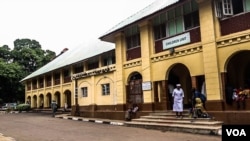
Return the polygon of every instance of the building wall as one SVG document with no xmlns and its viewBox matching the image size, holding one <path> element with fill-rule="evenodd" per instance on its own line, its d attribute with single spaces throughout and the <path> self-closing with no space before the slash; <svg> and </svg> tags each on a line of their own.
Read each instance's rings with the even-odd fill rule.
<svg viewBox="0 0 250 141">
<path fill-rule="evenodd" d="M 134 59 L 127 61 L 126 55 L 126 44 L 124 32 L 120 31 L 114 34 L 116 47 L 115 49 L 116 59 L 115 69 L 106 73 L 80 78 L 77 79 L 78 89 L 78 102 L 80 106 L 80 110 L 82 116 L 122 119 L 128 103 L 126 87 L 128 84 L 130 76 L 135 72 L 141 73 L 142 78 L 142 82 L 151 82 L 152 86 L 151 90 L 143 91 L 143 101 L 141 113 L 142 115 L 159 109 L 164 110 L 168 109 L 169 103 L 167 95 L 168 88 L 167 87 L 170 73 L 174 67 L 180 64 L 186 68 L 187 68 L 191 80 L 186 85 L 185 78 L 180 78 L 186 93 L 190 98 L 190 93 L 191 87 L 197 87 L 197 76 L 204 76 L 206 85 L 207 99 L 207 109 L 211 111 L 218 111 L 222 112 L 226 110 L 236 110 L 232 106 L 225 104 L 225 91 L 226 79 L 224 75 L 227 73 L 227 66 L 231 58 L 240 51 L 250 51 L 250 29 L 222 36 L 221 33 L 220 21 L 215 16 L 212 0 L 202 0 L 198 2 L 199 7 L 200 27 L 199 27 L 201 39 L 190 44 L 174 47 L 174 51 L 167 50 L 163 51 L 161 50 L 156 53 L 151 20 L 146 19 L 137 23 L 140 29 L 141 47 L 141 58 Z M 37 95 L 44 92 L 44 94 L 50 93 L 54 96 L 55 91 L 62 93 L 69 89 L 74 94 L 75 82 L 73 81 L 66 85 L 62 85 L 44 89 L 38 92 L 36 91 L 26 91 L 26 97 Z M 106 83 L 110 83 L 110 95 L 103 96 L 101 93 L 101 85 Z M 88 87 L 88 97 L 82 97 L 80 93 L 80 87 Z M 221 119 L 226 120 L 224 116 L 215 112 L 214 115 L 222 118 Z M 75 105 L 75 97 L 72 93 L 72 105 Z M 76 109 L 73 108 L 72 115 Z M 61 104 L 64 99 L 61 97 Z M 184 100 L 188 103 L 188 98 Z M 248 103 L 246 107 L 250 107 Z M 104 115 L 103 111 L 107 111 Z"/>
<path fill-rule="evenodd" d="M 110 73 L 108 74 L 96 76 L 91 76 L 91 77 L 79 80 L 78 81 L 78 99 L 79 105 L 84 106 L 93 105 L 91 104 L 102 105 L 112 105 L 117 103 L 116 97 L 116 93 L 115 88 L 116 83 L 114 80 L 114 74 L 116 73 Z M 108 95 L 102 95 L 102 89 L 101 84 L 105 84 L 108 83 L 110 84 L 110 94 Z M 83 87 L 87 87 L 88 89 L 88 95 L 87 97 L 83 97 L 82 95 L 81 88 Z"/>
<path fill-rule="evenodd" d="M 177 47 L 176 46 L 173 54 L 168 50 L 155 53 L 154 48 L 154 43 L 151 22 L 146 20 L 139 22 L 141 41 L 141 51 L 142 57 L 134 60 L 126 61 L 126 45 L 123 34 L 119 32 L 119 36 L 116 40 L 116 47 L 117 53 L 122 54 L 123 58 L 120 57 L 120 64 L 116 64 L 120 68 L 116 70 L 122 72 L 117 76 L 123 79 L 121 85 L 117 85 L 117 89 L 123 89 L 122 93 L 127 94 L 124 90 L 128 76 L 135 71 L 139 72 L 143 78 L 143 82 L 148 81 L 157 82 L 157 85 L 150 91 L 143 91 L 144 99 L 144 104 L 149 103 L 155 104 L 154 93 L 158 93 L 155 95 L 162 95 L 162 89 L 158 82 L 163 82 L 164 80 L 168 80 L 169 71 L 177 64 L 181 64 L 187 67 L 191 77 L 193 77 L 205 75 L 206 88 L 207 96 L 210 110 L 224 110 L 229 105 L 224 105 L 225 99 L 224 93 L 226 80 L 222 76 L 226 71 L 228 63 L 232 56 L 233 56 L 240 51 L 249 51 L 249 30 L 241 31 L 225 36 L 220 33 L 220 28 L 219 19 L 214 14 L 213 0 L 209 0 L 207 1 L 198 1 L 199 7 L 201 40 L 202 41 Z M 123 63 L 123 66 L 119 65 Z M 191 85 L 195 87 L 195 84 Z"/>
</svg>

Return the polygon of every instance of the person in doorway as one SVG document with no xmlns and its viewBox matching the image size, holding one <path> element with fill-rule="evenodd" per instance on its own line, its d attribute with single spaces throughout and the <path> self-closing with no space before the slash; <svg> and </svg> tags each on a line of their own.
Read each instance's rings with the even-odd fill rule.
<svg viewBox="0 0 250 141">
<path fill-rule="evenodd" d="M 44 106 L 43 100 L 42 102 L 41 100 L 41 104 L 40 108 L 42 109 Z"/>
<path fill-rule="evenodd" d="M 66 103 L 65 101 L 64 108 L 65 113 L 66 112 L 68 107 L 67 101 Z"/>
<path fill-rule="evenodd" d="M 243 89 L 241 88 L 239 89 L 234 89 L 233 95 L 232 99 L 236 102 L 237 106 L 237 110 L 238 110 L 242 109 L 240 108 L 245 109 L 246 105 L 246 101 L 245 101 L 247 97 L 247 95 Z"/>
<path fill-rule="evenodd" d="M 181 84 L 177 84 L 175 89 L 174 89 L 172 94 L 173 100 L 173 111 L 176 112 L 176 117 L 178 118 L 180 118 L 178 117 L 183 118 L 183 114 L 182 116 L 183 110 L 183 104 L 184 92 L 182 88 L 181 89 Z"/>
<path fill-rule="evenodd" d="M 169 96 L 168 94 L 169 98 L 168 96 L 171 107 L 173 104 L 172 98 L 172 94 L 174 89 L 174 85 L 170 84 L 168 84 Z"/>
</svg>

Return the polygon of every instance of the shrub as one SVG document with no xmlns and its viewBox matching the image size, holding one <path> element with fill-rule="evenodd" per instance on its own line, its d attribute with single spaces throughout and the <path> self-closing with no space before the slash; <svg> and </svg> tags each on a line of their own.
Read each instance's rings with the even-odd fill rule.
<svg viewBox="0 0 250 141">
<path fill-rule="evenodd" d="M 28 104 L 21 104 L 17 105 L 16 109 L 19 111 L 29 111 L 31 108 L 32 107 Z"/>
</svg>

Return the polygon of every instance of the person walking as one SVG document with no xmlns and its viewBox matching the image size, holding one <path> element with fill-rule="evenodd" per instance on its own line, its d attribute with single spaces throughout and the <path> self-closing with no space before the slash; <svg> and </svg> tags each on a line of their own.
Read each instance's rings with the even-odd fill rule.
<svg viewBox="0 0 250 141">
<path fill-rule="evenodd" d="M 55 117 L 55 114 L 57 110 L 57 104 L 55 100 L 53 100 L 51 104 L 52 112 L 52 117 Z"/>
<path fill-rule="evenodd" d="M 183 104 L 184 92 L 182 88 L 181 89 L 181 84 L 177 84 L 175 89 L 174 89 L 172 94 L 173 100 L 173 111 L 176 112 L 176 117 L 178 118 L 180 118 L 178 117 L 183 118 L 183 114 L 182 116 L 183 110 Z"/>
</svg>

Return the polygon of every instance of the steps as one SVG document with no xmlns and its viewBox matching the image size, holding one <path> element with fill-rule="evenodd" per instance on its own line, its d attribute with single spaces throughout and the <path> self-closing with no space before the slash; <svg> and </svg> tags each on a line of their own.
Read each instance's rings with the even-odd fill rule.
<svg viewBox="0 0 250 141">
<path fill-rule="evenodd" d="M 176 118 L 175 113 L 171 111 L 163 112 L 157 112 L 151 113 L 147 116 L 141 116 L 140 118 L 134 119 L 128 122 L 125 122 L 125 126 L 133 127 L 137 127 L 149 129 L 154 129 L 164 131 L 184 132 L 197 134 L 214 135 L 221 135 L 221 130 L 223 122 L 219 121 L 214 120 L 216 119 L 210 118 L 191 118 L 189 115 L 188 110 L 183 111 L 183 118 Z"/>
</svg>

